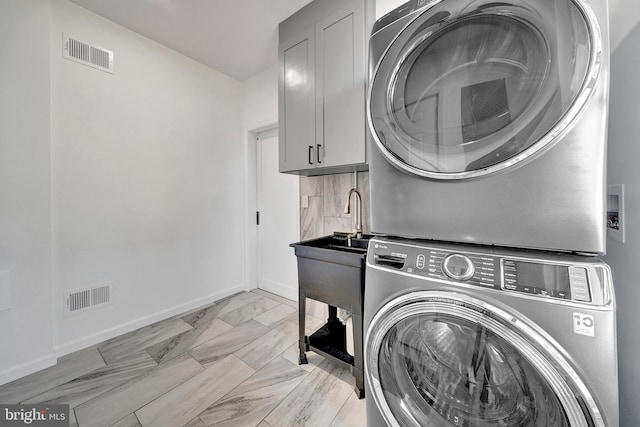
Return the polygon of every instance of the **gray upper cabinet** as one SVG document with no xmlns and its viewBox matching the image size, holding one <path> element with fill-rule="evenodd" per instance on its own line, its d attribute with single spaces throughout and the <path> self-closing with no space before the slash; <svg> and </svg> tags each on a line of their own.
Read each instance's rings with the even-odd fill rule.
<svg viewBox="0 0 640 427">
<path fill-rule="evenodd" d="M 366 169 L 365 136 L 365 112 L 367 16 L 364 0 L 316 0 L 279 25 L 279 127 L 280 171 L 307 175 L 324 174 Z"/>
<path fill-rule="evenodd" d="M 280 75 L 279 82 L 279 154 L 280 172 L 304 169 L 315 165 L 316 154 L 315 139 L 315 118 L 314 109 L 315 104 L 314 75 L 315 68 L 314 31 L 309 31 L 279 44 Z M 298 144 L 286 143 L 290 141 L 300 141 Z"/>
</svg>

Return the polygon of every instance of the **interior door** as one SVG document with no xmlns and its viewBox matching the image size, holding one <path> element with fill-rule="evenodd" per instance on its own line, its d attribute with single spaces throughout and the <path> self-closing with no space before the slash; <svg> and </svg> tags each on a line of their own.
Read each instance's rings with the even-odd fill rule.
<svg viewBox="0 0 640 427">
<path fill-rule="evenodd" d="M 297 300 L 298 291 L 297 270 L 297 263 L 293 249 L 288 245 L 299 240 L 299 176 L 278 173 L 278 136 L 266 135 L 258 136 L 257 145 L 258 169 L 257 174 L 258 180 L 257 187 L 259 220 L 258 229 L 258 287 L 265 290 L 292 300 Z"/>
<path fill-rule="evenodd" d="M 588 5 L 583 0 L 513 0 L 505 4 L 488 0 L 451 0 L 444 2 L 435 2 L 415 13 L 415 17 L 401 32 L 378 62 L 373 75 L 369 101 L 369 122 L 377 147 L 394 165 L 413 174 L 440 179 L 462 179 L 494 172 L 510 166 L 551 145 L 571 124 L 588 101 L 600 69 L 601 45 L 599 27 Z"/>
<path fill-rule="evenodd" d="M 445 292 L 434 292 L 408 294 L 386 305 L 373 319 L 365 343 L 365 361 L 367 376 L 377 404 L 389 425 L 416 426 L 518 426 L 522 427 L 581 426 L 599 425 L 583 405 L 594 400 L 589 396 L 583 396 L 579 390 L 587 390 L 583 383 L 569 383 L 570 379 L 581 380 L 559 353 L 547 352 L 553 346 L 540 334 L 513 315 L 483 302 Z"/>
</svg>

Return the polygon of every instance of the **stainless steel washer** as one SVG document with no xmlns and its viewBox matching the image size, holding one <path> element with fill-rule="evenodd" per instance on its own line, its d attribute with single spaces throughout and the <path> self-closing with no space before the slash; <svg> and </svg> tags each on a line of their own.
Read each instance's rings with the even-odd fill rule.
<svg viewBox="0 0 640 427">
<path fill-rule="evenodd" d="M 371 427 L 386 426 L 618 426 L 618 397 L 614 295 L 608 266 L 596 258 L 479 246 L 382 238 L 370 240 L 366 274 L 367 278 L 364 315 L 367 424 Z"/>
<path fill-rule="evenodd" d="M 510 0 L 498 3 L 492 0 L 414 0 L 389 13 L 375 24 L 370 41 L 370 86 L 367 100 L 371 191 L 372 231 L 385 234 L 439 240 L 590 253 L 605 253 L 605 162 L 609 67 L 607 0 Z"/>
</svg>

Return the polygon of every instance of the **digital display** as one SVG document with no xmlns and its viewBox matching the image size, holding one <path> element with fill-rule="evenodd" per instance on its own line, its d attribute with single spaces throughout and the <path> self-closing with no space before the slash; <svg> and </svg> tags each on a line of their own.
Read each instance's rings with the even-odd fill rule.
<svg viewBox="0 0 640 427">
<path fill-rule="evenodd" d="M 522 292 L 535 294 L 546 295 L 559 298 L 567 299 L 571 299 L 571 287 L 568 266 L 505 260 L 504 265 L 504 272 L 505 288 Z"/>
</svg>

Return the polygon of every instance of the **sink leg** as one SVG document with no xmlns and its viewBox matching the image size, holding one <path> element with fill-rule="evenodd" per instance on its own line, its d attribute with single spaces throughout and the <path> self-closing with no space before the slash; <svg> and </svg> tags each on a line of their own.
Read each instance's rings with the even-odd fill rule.
<svg viewBox="0 0 640 427">
<path fill-rule="evenodd" d="M 364 383 L 363 338 L 363 323 L 362 316 L 358 314 L 352 314 L 352 322 L 354 346 L 354 358 L 353 373 L 355 377 L 355 391 L 358 399 L 364 398 Z"/>
<path fill-rule="evenodd" d="M 338 329 L 343 326 L 341 322 L 337 316 L 337 307 L 330 305 L 328 305 L 328 314 L 327 325 L 330 331 L 332 332 L 338 328 Z"/>
<path fill-rule="evenodd" d="M 305 332 L 306 302 L 306 293 L 299 287 L 299 309 L 298 307 L 299 315 L 299 364 L 309 364 L 305 353 L 307 349 L 307 346 Z"/>
<path fill-rule="evenodd" d="M 328 323 L 336 322 L 340 320 L 338 318 L 337 315 L 337 307 L 330 305 L 328 305 Z"/>
</svg>

